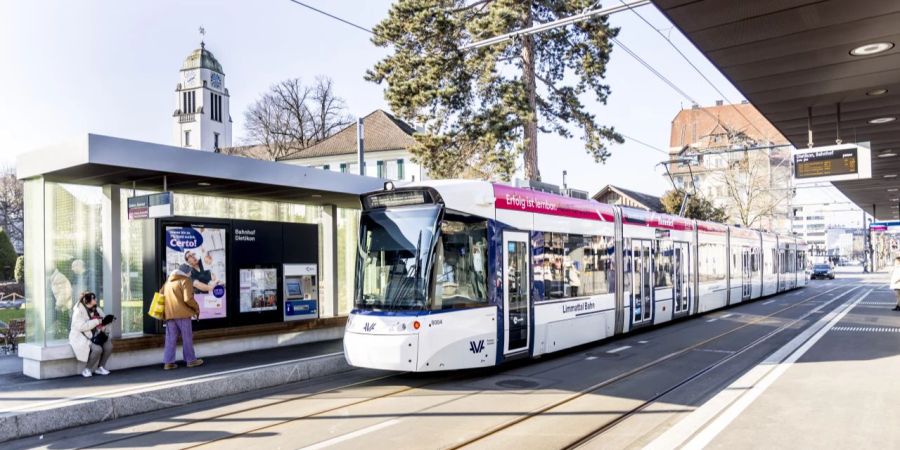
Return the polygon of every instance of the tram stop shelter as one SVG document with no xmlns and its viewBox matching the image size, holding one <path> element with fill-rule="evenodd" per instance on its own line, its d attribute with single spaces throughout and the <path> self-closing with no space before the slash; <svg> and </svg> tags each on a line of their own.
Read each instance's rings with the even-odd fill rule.
<svg viewBox="0 0 900 450">
<path fill-rule="evenodd" d="M 17 176 L 24 181 L 25 246 L 26 340 L 19 348 L 24 374 L 36 379 L 75 375 L 80 368 L 68 343 L 71 311 L 82 291 L 95 291 L 105 312 L 118 318 L 109 328 L 114 347 L 110 370 L 161 363 L 164 332 L 160 322 L 147 316 L 147 307 L 172 267 L 189 262 L 202 316 L 195 324 L 195 344 L 200 357 L 340 338 L 346 315 L 351 309 L 360 194 L 383 187 L 380 179 L 104 136 L 88 134 L 66 143 L 23 154 L 17 160 Z M 155 214 L 140 208 L 149 198 Z M 129 216 L 129 198 L 133 207 Z"/>
</svg>

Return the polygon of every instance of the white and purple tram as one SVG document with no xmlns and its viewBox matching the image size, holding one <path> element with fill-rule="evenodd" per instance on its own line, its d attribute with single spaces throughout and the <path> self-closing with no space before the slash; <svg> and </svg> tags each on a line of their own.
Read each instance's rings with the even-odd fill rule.
<svg viewBox="0 0 900 450">
<path fill-rule="evenodd" d="M 403 371 L 433 371 L 492 366 L 511 359 L 537 356 L 806 285 L 804 243 L 794 238 L 539 192 L 480 181 L 431 181 L 363 195 L 354 306 L 347 323 L 344 339 L 345 356 L 352 366 Z"/>
</svg>

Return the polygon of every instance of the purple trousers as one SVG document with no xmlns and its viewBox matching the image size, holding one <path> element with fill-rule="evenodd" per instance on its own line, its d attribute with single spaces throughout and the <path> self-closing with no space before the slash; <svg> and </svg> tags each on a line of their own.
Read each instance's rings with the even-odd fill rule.
<svg viewBox="0 0 900 450">
<path fill-rule="evenodd" d="M 191 362 L 196 360 L 193 347 L 192 330 L 192 326 L 191 319 L 172 319 L 165 321 L 166 334 L 164 352 L 164 364 L 170 364 L 175 363 L 178 337 L 181 337 L 183 349 L 183 357 L 185 362 Z"/>
</svg>

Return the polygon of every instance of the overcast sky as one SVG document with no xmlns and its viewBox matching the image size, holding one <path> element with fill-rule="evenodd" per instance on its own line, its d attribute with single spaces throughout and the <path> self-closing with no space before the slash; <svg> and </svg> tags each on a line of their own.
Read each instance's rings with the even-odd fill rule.
<svg viewBox="0 0 900 450">
<path fill-rule="evenodd" d="M 247 1 L 187 1 L 157 0 L 140 2 L 106 1 L 25 1 L 0 3 L 0 154 L 0 160 L 11 164 L 17 154 L 88 132 L 168 144 L 172 143 L 172 114 L 175 108 L 174 91 L 183 59 L 199 45 L 198 26 L 207 29 L 206 44 L 222 64 L 230 96 L 235 144 L 242 143 L 245 108 L 273 83 L 292 76 L 310 80 L 321 74 L 333 78 L 336 93 L 344 98 L 352 114 L 358 116 L 386 106 L 382 87 L 363 80 L 363 75 L 385 52 L 371 45 L 368 34 L 285 0 Z M 593 111 L 602 123 L 615 126 L 620 132 L 664 150 L 668 147 L 670 122 L 682 107 L 689 108 L 691 103 L 618 48 L 613 51 L 606 78 L 613 91 L 607 105 L 593 105 Z M 607 183 L 659 195 L 671 185 L 655 165 L 667 156 L 632 141 L 612 147 L 612 156 L 606 164 L 596 164 L 585 153 L 580 140 L 545 135 L 539 139 L 539 166 L 545 182 L 561 183 L 563 169 L 568 171 L 568 185 L 594 193 Z M 711 105 L 720 97 L 657 33 L 630 11 L 612 15 L 611 24 L 621 27 L 620 40 L 702 105 Z M 734 103 L 744 99 L 652 5 L 638 10 L 673 41 Z M 369 28 L 386 16 L 389 0 L 305 0 L 307 3 Z"/>
</svg>

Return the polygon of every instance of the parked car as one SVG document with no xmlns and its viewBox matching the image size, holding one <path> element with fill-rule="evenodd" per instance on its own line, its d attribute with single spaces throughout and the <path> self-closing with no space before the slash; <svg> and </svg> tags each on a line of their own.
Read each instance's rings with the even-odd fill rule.
<svg viewBox="0 0 900 450">
<path fill-rule="evenodd" d="M 827 264 L 815 264 L 812 269 L 810 279 L 816 279 L 820 278 L 823 279 L 834 279 L 835 277 L 834 270 L 831 265 Z"/>
</svg>

